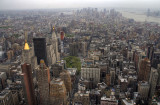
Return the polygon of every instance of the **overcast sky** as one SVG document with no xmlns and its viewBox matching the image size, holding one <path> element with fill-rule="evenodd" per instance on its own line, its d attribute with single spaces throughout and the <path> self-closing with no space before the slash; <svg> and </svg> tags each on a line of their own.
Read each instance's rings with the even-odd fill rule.
<svg viewBox="0 0 160 105">
<path fill-rule="evenodd" d="M 91 7 L 99 7 L 103 8 L 110 7 L 115 7 L 132 8 L 160 8 L 160 0 L 0 0 L 0 10 L 4 10 L 19 9 L 43 9 L 60 8 L 74 8 Z"/>
</svg>

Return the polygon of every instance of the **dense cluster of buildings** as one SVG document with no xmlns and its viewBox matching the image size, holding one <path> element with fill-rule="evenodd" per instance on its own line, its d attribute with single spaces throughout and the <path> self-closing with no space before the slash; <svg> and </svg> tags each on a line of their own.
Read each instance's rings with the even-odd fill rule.
<svg viewBox="0 0 160 105">
<path fill-rule="evenodd" d="M 133 19 L 127 19 L 122 16 L 123 15 L 113 9 L 109 10 L 99 10 L 96 8 L 84 8 L 84 9 L 65 12 L 65 10 L 56 11 L 52 10 L 40 11 L 29 11 L 24 14 L 23 12 L 15 12 L 16 16 L 10 12 L 6 13 L 0 13 L 0 91 L 0 105 L 139 105 L 156 105 L 160 104 L 160 25 L 153 23 L 144 22 L 144 23 L 134 21 Z M 77 65 L 72 65 L 75 61 L 71 59 L 70 61 L 65 61 L 64 58 L 69 56 L 73 56 L 79 58 L 81 63 L 80 72 Z M 67 67 L 68 62 L 73 68 Z"/>
</svg>

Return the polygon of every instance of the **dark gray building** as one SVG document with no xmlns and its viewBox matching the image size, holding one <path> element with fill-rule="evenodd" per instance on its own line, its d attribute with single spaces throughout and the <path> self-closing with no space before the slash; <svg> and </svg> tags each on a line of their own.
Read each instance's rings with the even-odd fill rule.
<svg viewBox="0 0 160 105">
<path fill-rule="evenodd" d="M 46 44 L 46 39 L 44 38 L 33 38 L 34 48 L 35 56 L 37 57 L 37 61 L 38 65 L 40 64 L 40 60 L 43 59 L 48 67 L 47 57 Z"/>
</svg>

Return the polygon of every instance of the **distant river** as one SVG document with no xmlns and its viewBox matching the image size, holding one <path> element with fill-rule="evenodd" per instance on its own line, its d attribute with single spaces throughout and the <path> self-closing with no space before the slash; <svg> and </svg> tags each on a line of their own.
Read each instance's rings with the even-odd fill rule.
<svg viewBox="0 0 160 105">
<path fill-rule="evenodd" d="M 120 11 L 119 10 L 120 14 L 121 12 L 124 17 L 134 19 L 135 21 L 142 22 L 146 22 L 144 21 L 150 22 L 154 22 L 160 24 L 160 18 L 156 17 L 150 17 L 150 16 L 148 17 L 144 14 L 142 14 L 138 13 L 140 14 L 133 12 Z"/>
</svg>

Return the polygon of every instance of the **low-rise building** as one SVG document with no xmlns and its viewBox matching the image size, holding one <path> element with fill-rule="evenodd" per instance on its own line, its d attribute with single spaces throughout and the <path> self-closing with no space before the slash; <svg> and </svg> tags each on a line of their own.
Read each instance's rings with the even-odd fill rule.
<svg viewBox="0 0 160 105">
<path fill-rule="evenodd" d="M 67 105 L 67 94 L 65 85 L 63 81 L 59 78 L 55 79 L 51 79 L 53 80 L 50 82 L 50 89 L 49 93 L 50 101 L 50 105 L 55 105 L 53 104 L 57 103 L 57 105 L 64 104 L 62 105 Z"/>
<path fill-rule="evenodd" d="M 118 105 L 118 100 L 116 100 L 116 99 L 112 97 L 113 98 L 109 97 L 111 98 L 107 98 L 106 96 L 103 96 L 101 99 L 101 105 Z"/>
<path fill-rule="evenodd" d="M 6 89 L 0 92 L 0 105 L 14 105 L 11 91 L 7 89 Z"/>
<path fill-rule="evenodd" d="M 71 84 L 72 86 L 71 82 L 71 78 L 70 75 L 68 71 L 64 71 L 60 73 L 60 77 L 63 81 L 65 85 L 67 92 L 69 95 L 71 92 L 72 88 Z"/>
<path fill-rule="evenodd" d="M 90 105 L 90 103 L 89 92 L 81 93 L 80 91 L 76 93 L 75 93 L 73 101 L 73 105 Z"/>
<path fill-rule="evenodd" d="M 82 68 L 81 71 L 81 77 L 85 80 L 91 81 L 95 84 L 92 84 L 95 85 L 100 82 L 100 69 L 98 68 Z M 93 87 L 94 87 L 95 86 L 93 86 Z"/>
<path fill-rule="evenodd" d="M 136 104 L 133 100 L 127 99 L 122 99 L 121 104 L 122 105 L 136 105 Z"/>
</svg>

